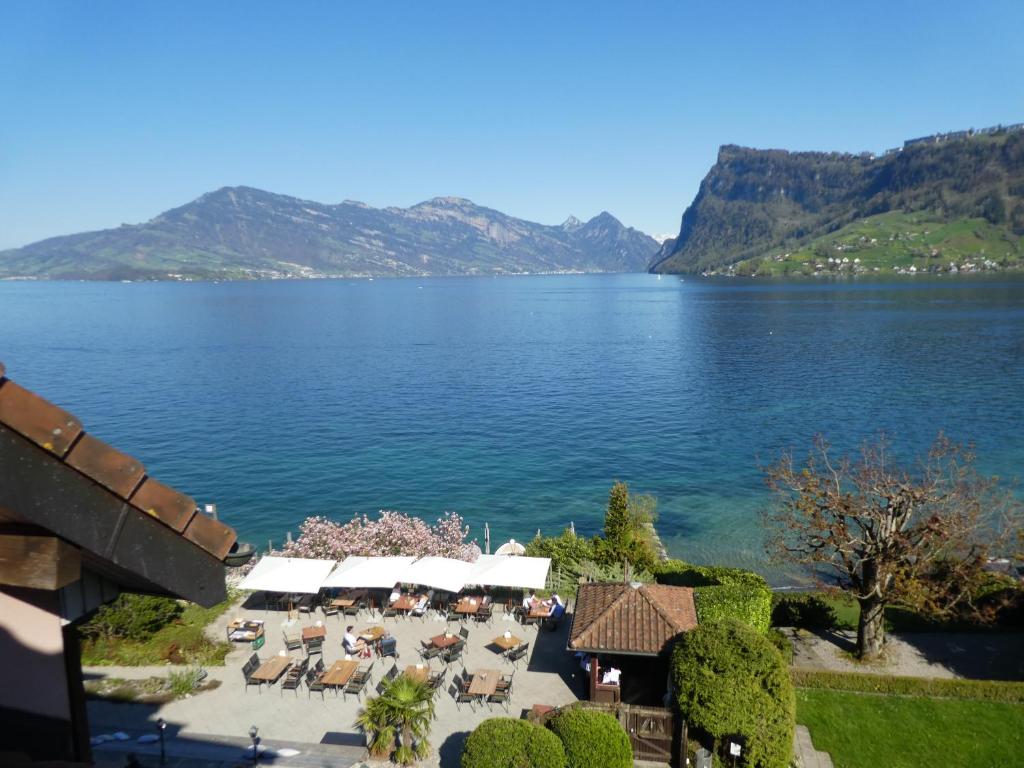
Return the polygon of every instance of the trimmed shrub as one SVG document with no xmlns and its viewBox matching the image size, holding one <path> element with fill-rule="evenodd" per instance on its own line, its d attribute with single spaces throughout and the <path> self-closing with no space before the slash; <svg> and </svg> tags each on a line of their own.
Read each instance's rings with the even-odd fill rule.
<svg viewBox="0 0 1024 768">
<path fill-rule="evenodd" d="M 174 599 L 125 593 L 118 596 L 114 601 L 99 608 L 95 616 L 81 627 L 82 634 L 89 637 L 121 638 L 138 641 L 146 640 L 156 632 L 179 618 L 184 608 Z"/>
<path fill-rule="evenodd" d="M 484 721 L 468 736 L 461 757 L 461 768 L 566 768 L 566 760 L 562 743 L 553 733 L 542 727 L 524 720 L 509 718 L 493 718 Z"/>
<path fill-rule="evenodd" d="M 793 650 L 792 643 L 788 636 L 775 629 L 770 629 L 766 635 L 767 639 L 778 649 L 784 660 L 787 665 L 792 664 L 793 654 Z"/>
<path fill-rule="evenodd" d="M 633 768 L 633 755 L 629 738 L 615 717 L 605 712 L 579 707 L 573 707 L 556 715 L 548 725 L 561 741 L 565 751 L 568 768 Z"/>
<path fill-rule="evenodd" d="M 668 585 L 693 587 L 723 585 L 738 585 L 769 590 L 769 585 L 763 577 L 753 572 L 737 568 L 718 566 L 705 566 L 689 564 L 677 559 L 670 559 L 654 565 L 654 575 L 657 582 Z"/>
<path fill-rule="evenodd" d="M 795 719 L 795 697 L 788 669 L 780 653 L 767 638 L 737 620 L 704 624 L 683 635 L 672 654 L 671 673 L 680 712 L 690 727 L 703 730 L 719 741 L 725 736 L 739 734 L 746 738 L 745 764 L 759 768 L 787 768 L 791 756 Z"/>
<path fill-rule="evenodd" d="M 795 627 L 812 630 L 825 629 L 833 629 L 836 625 L 837 619 L 833 608 L 818 596 L 813 594 L 790 594 L 782 596 L 777 595 L 773 596 L 774 606 L 772 610 L 771 621 L 772 626 L 787 627 Z"/>
<path fill-rule="evenodd" d="M 694 599 L 699 624 L 712 623 L 730 619 L 741 621 L 762 634 L 767 632 L 771 624 L 771 593 L 764 589 L 735 584 L 718 585 L 698 587 L 694 588 Z"/>
<path fill-rule="evenodd" d="M 791 673 L 793 683 L 797 688 L 822 689 L 860 693 L 917 696 L 993 701 L 1009 703 L 1024 703 L 1024 682 L 962 679 L 936 679 L 854 673 L 831 672 L 793 669 Z"/>
</svg>

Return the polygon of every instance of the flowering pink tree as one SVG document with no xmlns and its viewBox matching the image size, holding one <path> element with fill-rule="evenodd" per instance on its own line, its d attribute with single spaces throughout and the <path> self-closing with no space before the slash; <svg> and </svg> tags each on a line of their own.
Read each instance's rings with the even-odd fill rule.
<svg viewBox="0 0 1024 768">
<path fill-rule="evenodd" d="M 338 523 L 322 517 L 309 517 L 301 524 L 299 537 L 285 547 L 282 554 L 294 557 L 341 559 L 352 555 L 371 556 L 404 555 L 409 556 L 441 556 L 473 562 L 479 556 L 480 550 L 476 543 L 465 541 L 470 531 L 459 514 L 445 512 L 432 527 L 419 518 L 394 511 L 382 510 L 375 520 L 365 515 L 356 516 L 346 523 Z"/>
</svg>

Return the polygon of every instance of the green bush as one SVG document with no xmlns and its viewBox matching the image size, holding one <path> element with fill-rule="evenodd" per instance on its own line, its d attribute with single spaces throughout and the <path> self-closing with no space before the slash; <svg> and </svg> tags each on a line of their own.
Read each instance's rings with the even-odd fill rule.
<svg viewBox="0 0 1024 768">
<path fill-rule="evenodd" d="M 775 629 L 770 629 L 766 635 L 767 639 L 778 649 L 784 660 L 787 665 L 792 664 L 793 654 L 793 648 L 792 643 L 788 636 Z"/>
<path fill-rule="evenodd" d="M 183 610 L 182 606 L 174 599 L 124 593 L 112 602 L 100 607 L 95 616 L 82 626 L 81 631 L 87 637 L 120 638 L 139 641 L 144 640 L 179 618 Z"/>
<path fill-rule="evenodd" d="M 837 620 L 835 612 L 831 606 L 817 595 L 811 594 L 789 594 L 784 596 L 774 595 L 771 622 L 772 626 L 787 627 L 797 627 L 810 630 L 831 629 L 836 626 Z"/>
<path fill-rule="evenodd" d="M 1024 703 L 1024 682 L 960 679 L 936 679 L 854 673 L 830 672 L 794 669 L 790 672 L 796 688 L 822 689 L 851 692 L 909 696 L 920 696 L 993 701 L 1008 703 Z"/>
<path fill-rule="evenodd" d="M 743 569 L 720 566 L 705 566 L 689 564 L 677 559 L 669 559 L 655 565 L 653 569 L 655 580 L 659 583 L 677 586 L 698 587 L 702 586 L 733 585 L 770 590 L 767 582 L 761 575 Z"/>
<path fill-rule="evenodd" d="M 721 585 L 694 587 L 694 599 L 699 623 L 711 623 L 729 619 L 741 621 L 762 634 L 767 632 L 771 624 L 771 593 L 766 590 L 745 585 L 725 584 Z"/>
<path fill-rule="evenodd" d="M 787 768 L 790 759 L 795 725 L 795 699 L 788 669 L 780 653 L 767 638 L 737 620 L 703 624 L 683 635 L 672 654 L 671 673 L 680 712 L 690 727 L 703 730 L 719 741 L 727 735 L 740 734 L 746 738 L 746 764 L 758 768 Z"/>
<path fill-rule="evenodd" d="M 509 718 L 491 718 L 480 723 L 467 739 L 461 757 L 461 768 L 566 768 L 566 759 L 562 744 L 554 734 L 542 727 L 524 720 Z"/>
<path fill-rule="evenodd" d="M 565 751 L 568 768 L 633 768 L 633 756 L 629 738 L 615 717 L 605 712 L 578 707 L 574 707 L 557 714 L 548 725 L 561 741 Z"/>
</svg>

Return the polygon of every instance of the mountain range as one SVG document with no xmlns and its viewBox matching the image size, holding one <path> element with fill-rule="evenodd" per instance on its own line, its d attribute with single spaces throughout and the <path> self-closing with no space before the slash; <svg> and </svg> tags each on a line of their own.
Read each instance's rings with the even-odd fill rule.
<svg viewBox="0 0 1024 768">
<path fill-rule="evenodd" d="M 519 219 L 456 197 L 439 197 L 408 208 L 376 208 L 354 201 L 328 205 L 246 187 L 224 187 L 140 224 L 51 238 L 18 248 L 0 252 L 0 277 L 67 279 L 205 279 L 370 276 L 482 275 L 571 272 L 636 272 L 646 270 L 659 245 L 652 237 L 624 225 L 606 211 L 585 222 L 570 216 L 562 225 L 545 225 Z"/>
<path fill-rule="evenodd" d="M 684 211 L 678 236 L 663 243 L 651 271 L 668 273 L 801 274 L 841 271 L 953 271 L 1024 266 L 1024 125 L 942 134 L 909 141 L 883 155 L 764 150 L 724 145 L 691 205 Z"/>
</svg>

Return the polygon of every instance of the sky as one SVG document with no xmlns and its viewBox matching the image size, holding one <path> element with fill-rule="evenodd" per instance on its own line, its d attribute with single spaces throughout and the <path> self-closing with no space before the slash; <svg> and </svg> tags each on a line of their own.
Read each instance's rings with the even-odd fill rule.
<svg viewBox="0 0 1024 768">
<path fill-rule="evenodd" d="M 435 196 L 456 195 L 519 217 L 551 224 L 608 211 L 629 225 L 654 234 L 673 234 L 722 143 L 800 150 L 878 151 L 931 132 L 1024 121 L 1024 2 L 682 2 L 300 2 L 60 2 L 2 0 L 0 9 L 0 250 L 56 235 L 139 222 L 224 185 L 247 185 L 326 203 L 355 199 L 377 206 L 408 206 Z"/>
</svg>

